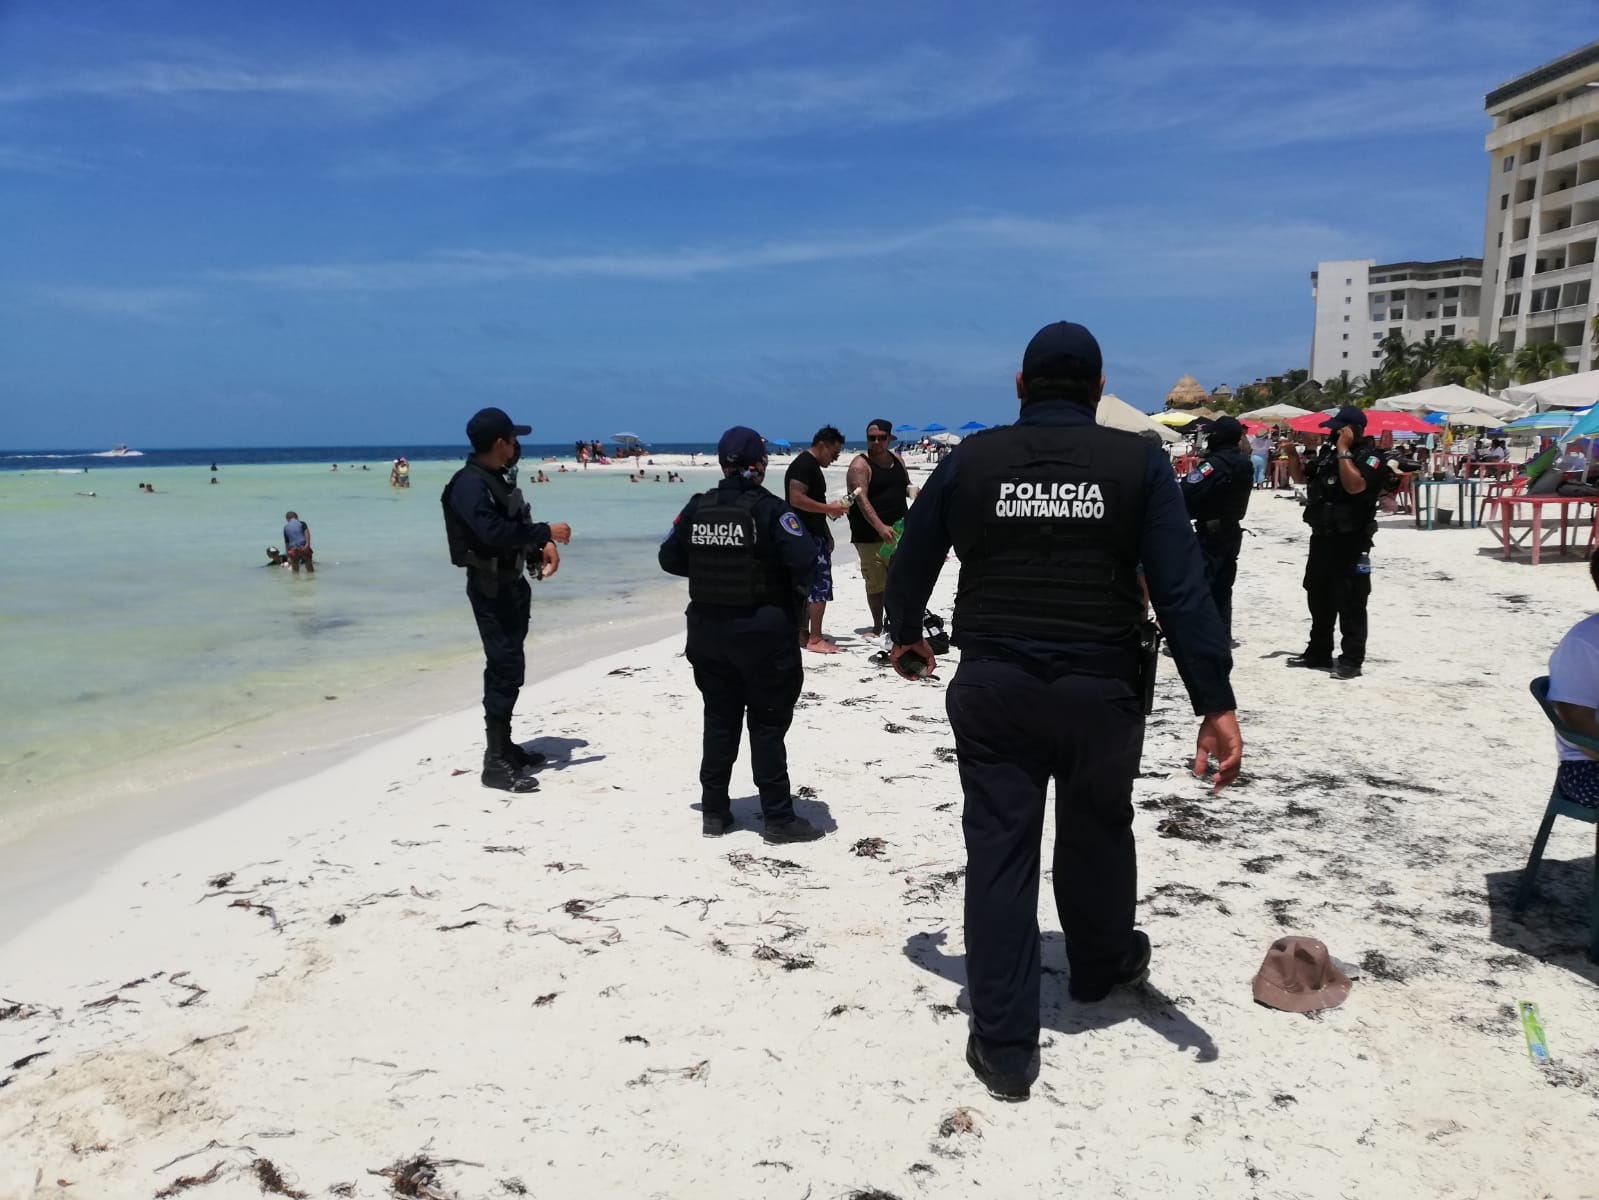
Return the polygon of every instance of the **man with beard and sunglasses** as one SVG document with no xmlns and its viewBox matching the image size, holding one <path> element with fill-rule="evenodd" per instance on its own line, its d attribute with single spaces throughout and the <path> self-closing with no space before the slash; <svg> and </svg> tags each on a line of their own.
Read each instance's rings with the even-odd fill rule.
<svg viewBox="0 0 1599 1200">
<path fill-rule="evenodd" d="M 883 544 L 893 545 L 899 538 L 893 526 L 905 517 L 915 492 L 903 460 L 889 448 L 893 440 L 890 421 L 875 418 L 866 429 L 867 450 L 853 459 L 847 471 L 847 487 L 854 500 L 848 514 L 852 540 L 859 558 L 872 624 L 871 634 L 875 637 L 884 633 L 884 597 L 887 587 L 888 568 L 886 559 L 879 552 Z"/>
<path fill-rule="evenodd" d="M 516 424 L 501 408 L 486 408 L 473 415 L 465 430 L 474 451 L 440 495 L 452 564 L 467 569 L 467 591 L 485 652 L 484 693 L 486 744 L 481 781 L 484 786 L 517 793 L 536 792 L 539 783 L 533 772 L 545 760 L 543 755 L 526 751 L 512 738 L 511 723 L 525 671 L 524 644 L 529 627 L 531 588 L 523 572 L 530 569 L 541 579 L 554 574 L 561 560 L 555 543 L 568 544 L 572 531 L 567 523 L 533 523 L 526 500 L 515 484 L 515 468 L 522 452 L 518 438 L 531 432 L 530 426 Z"/>
</svg>

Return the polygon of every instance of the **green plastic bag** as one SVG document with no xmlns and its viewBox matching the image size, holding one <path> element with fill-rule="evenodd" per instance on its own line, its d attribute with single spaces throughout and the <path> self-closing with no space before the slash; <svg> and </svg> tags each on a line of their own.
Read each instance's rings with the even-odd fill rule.
<svg viewBox="0 0 1599 1200">
<path fill-rule="evenodd" d="M 892 543 L 885 541 L 880 544 L 877 553 L 879 557 L 886 563 L 891 559 L 898 546 L 898 539 L 903 533 L 905 521 L 902 517 L 893 524 L 892 528 L 896 536 L 896 540 Z"/>
</svg>

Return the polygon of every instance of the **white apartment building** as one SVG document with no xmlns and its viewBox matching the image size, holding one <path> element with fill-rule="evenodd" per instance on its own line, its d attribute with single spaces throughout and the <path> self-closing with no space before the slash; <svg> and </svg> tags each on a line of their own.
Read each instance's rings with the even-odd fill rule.
<svg viewBox="0 0 1599 1200">
<path fill-rule="evenodd" d="M 1310 378 L 1323 383 L 1347 371 L 1350 377 L 1369 374 L 1382 358 L 1377 345 L 1390 332 L 1400 332 L 1407 342 L 1434 339 L 1475 340 L 1479 333 L 1483 261 L 1472 257 L 1432 262 L 1406 262 L 1379 264 L 1370 259 L 1321 262 L 1311 276 L 1315 315 L 1311 351 Z"/>
<path fill-rule="evenodd" d="M 1599 293 L 1596 248 L 1599 244 L 1599 42 L 1593 42 L 1505 83 L 1488 94 L 1484 104 L 1495 125 L 1486 138 L 1489 169 L 1484 259 L 1490 295 L 1481 312 L 1480 338 L 1512 351 L 1531 342 L 1555 341 L 1565 348 L 1568 362 L 1579 371 L 1596 367 L 1589 331 Z"/>
</svg>

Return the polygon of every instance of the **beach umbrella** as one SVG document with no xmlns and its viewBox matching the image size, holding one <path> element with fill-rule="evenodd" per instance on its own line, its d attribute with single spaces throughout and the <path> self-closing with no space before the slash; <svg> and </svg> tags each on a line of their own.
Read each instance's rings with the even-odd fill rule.
<svg viewBox="0 0 1599 1200">
<path fill-rule="evenodd" d="M 942 432 L 932 435 L 931 440 L 939 444 L 948 446 L 957 445 L 963 440 L 960 436 L 949 432 Z"/>
<path fill-rule="evenodd" d="M 1281 403 L 1248 411 L 1246 415 L 1251 419 L 1277 422 L 1305 416 L 1312 415 L 1311 411 L 1289 404 Z"/>
<path fill-rule="evenodd" d="M 785 439 L 767 439 L 771 446 L 787 450 L 791 448 L 791 443 Z"/>
<path fill-rule="evenodd" d="M 1450 384 L 1437 387 L 1378 399 L 1373 404 L 1372 411 L 1390 411 L 1462 413 L 1470 411 L 1490 414 L 1501 420 L 1518 415 L 1520 410 L 1517 406 L 1458 385 Z"/>
<path fill-rule="evenodd" d="M 892 430 L 896 434 L 900 434 L 914 432 L 918 432 L 918 427 L 911 424 L 903 424 Z"/>
<path fill-rule="evenodd" d="M 1199 419 L 1192 413 L 1175 410 L 1167 410 L 1160 413 L 1151 415 L 1150 419 L 1156 423 L 1164 426 L 1173 428 L 1185 426 Z"/>
<path fill-rule="evenodd" d="M 974 421 L 969 421 L 958 428 L 956 432 L 967 433 L 983 430 L 989 427 L 982 423 Z"/>
<path fill-rule="evenodd" d="M 1533 431 L 1564 432 L 1586 414 L 1568 410 L 1552 410 L 1546 412 L 1532 413 L 1509 422 L 1501 427 L 1506 431 Z"/>
<path fill-rule="evenodd" d="M 1550 408 L 1584 409 L 1599 400 L 1599 369 L 1551 378 L 1524 385 L 1514 385 L 1504 390 L 1506 400 L 1522 404 L 1533 402 L 1540 411 Z"/>
<path fill-rule="evenodd" d="M 612 440 L 619 443 L 640 443 L 641 439 L 635 433 L 622 432 L 613 435 Z"/>
<path fill-rule="evenodd" d="M 933 423 L 921 428 L 921 432 L 928 433 L 934 433 L 947 432 L 946 427 L 937 423 Z"/>
<path fill-rule="evenodd" d="M 1154 432 L 1163 442 L 1172 443 L 1180 440 L 1177 434 L 1113 394 L 1105 393 L 1100 399 L 1095 412 L 1096 423 L 1102 426 L 1138 433 Z"/>
<path fill-rule="evenodd" d="M 1478 411 L 1468 411 L 1463 413 L 1433 414 L 1444 419 L 1442 423 L 1457 427 L 1480 427 L 1490 429 L 1499 429 L 1503 424 L 1505 418 Z"/>
<path fill-rule="evenodd" d="M 1426 434 L 1434 432 L 1439 428 L 1413 413 L 1376 410 L 1366 411 L 1367 422 L 1365 432 L 1369 436 L 1377 436 L 1385 432 Z M 1287 421 L 1290 429 L 1300 433 L 1326 435 L 1323 425 L 1328 418 L 1328 414 L 1314 413 Z"/>
</svg>

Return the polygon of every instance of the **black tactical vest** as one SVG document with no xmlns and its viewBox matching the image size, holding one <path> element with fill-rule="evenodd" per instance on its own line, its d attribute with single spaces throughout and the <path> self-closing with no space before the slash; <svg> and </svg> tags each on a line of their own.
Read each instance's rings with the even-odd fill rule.
<svg viewBox="0 0 1599 1200">
<path fill-rule="evenodd" d="M 1334 443 L 1329 439 L 1306 472 L 1307 498 L 1302 518 L 1315 534 L 1343 534 L 1368 533 L 1373 530 L 1379 497 L 1376 489 L 1369 487 L 1363 492 L 1352 495 L 1344 490 L 1339 480 L 1339 464 Z M 1359 439 L 1350 448 L 1356 459 L 1377 452 L 1372 439 Z"/>
<path fill-rule="evenodd" d="M 519 574 L 524 565 L 524 549 L 520 547 L 508 549 L 490 546 L 478 540 L 464 520 L 455 512 L 450 501 L 452 491 L 458 480 L 469 470 L 481 474 L 497 507 L 512 521 L 528 516 L 529 508 L 519 488 L 513 488 L 500 474 L 470 459 L 446 485 L 441 495 L 450 559 L 453 565 L 479 570 Z"/>
<path fill-rule="evenodd" d="M 785 595 L 774 547 L 764 540 L 753 511 L 760 500 L 771 495 L 762 488 L 753 488 L 728 499 L 719 488 L 705 493 L 689 520 L 689 591 L 691 602 L 721 606 L 742 607 L 783 604 Z"/>
<path fill-rule="evenodd" d="M 962 564 L 953 619 L 957 637 L 1008 636 L 1059 642 L 1119 642 L 1134 638 L 1145 613 L 1137 572 L 1145 499 L 1147 448 L 1138 435 L 1094 425 L 1067 427 L 1014 425 L 974 434 L 960 446 L 959 505 L 953 521 L 953 544 Z"/>
<path fill-rule="evenodd" d="M 1198 469 L 1202 470 L 1207 464 L 1213 471 L 1225 474 L 1201 504 L 1200 511 L 1191 511 L 1190 515 L 1197 521 L 1220 521 L 1235 525 L 1245 517 L 1253 488 L 1253 466 L 1236 448 L 1229 447 L 1209 454 Z"/>
</svg>

